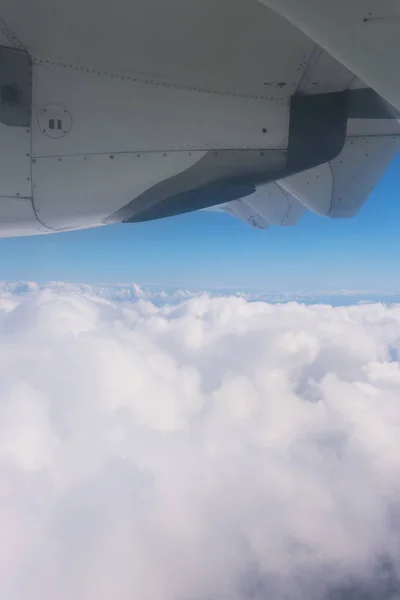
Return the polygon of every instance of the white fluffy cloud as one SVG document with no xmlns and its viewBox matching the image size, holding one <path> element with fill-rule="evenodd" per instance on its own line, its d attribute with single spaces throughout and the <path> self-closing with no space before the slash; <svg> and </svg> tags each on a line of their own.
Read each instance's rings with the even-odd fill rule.
<svg viewBox="0 0 400 600">
<path fill-rule="evenodd" d="M 87 289 L 56 286 L 43 290 L 4 290 L 0 302 L 0 597 L 9 600 L 132 600 L 286 599 L 397 598 L 400 593 L 400 484 L 400 306 L 368 305 L 338 308 L 322 305 L 249 303 L 238 297 L 211 298 L 204 294 L 158 308 L 136 289 L 136 303 L 113 302 Z"/>
</svg>

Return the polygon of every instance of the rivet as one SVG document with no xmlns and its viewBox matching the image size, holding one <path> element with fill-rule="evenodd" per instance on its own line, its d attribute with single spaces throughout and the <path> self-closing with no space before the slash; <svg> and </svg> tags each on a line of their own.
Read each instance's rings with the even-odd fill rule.
<svg viewBox="0 0 400 600">
<path fill-rule="evenodd" d="M 263 133 L 267 133 L 267 129 L 265 128 L 263 128 L 262 131 Z"/>
<path fill-rule="evenodd" d="M 109 157 L 110 159 L 114 159 L 114 155 L 110 155 Z"/>
</svg>

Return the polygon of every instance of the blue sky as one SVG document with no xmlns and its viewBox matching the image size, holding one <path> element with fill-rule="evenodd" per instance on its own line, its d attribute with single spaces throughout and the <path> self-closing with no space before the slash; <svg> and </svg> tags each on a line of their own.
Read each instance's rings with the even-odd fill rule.
<svg viewBox="0 0 400 600">
<path fill-rule="evenodd" d="M 224 287 L 241 289 L 252 288 L 273 291 L 336 289 L 340 288 L 374 290 L 385 292 L 400 291 L 400 273 L 398 265 L 400 254 L 400 154 L 394 160 L 358 216 L 348 220 L 331 220 L 308 213 L 294 228 L 272 228 L 266 232 L 255 230 L 225 214 L 199 212 L 147 223 L 111 226 L 95 229 L 54 235 L 0 240 L 0 279 L 44 281 L 55 280 L 107 283 L 134 281 L 143 284 L 182 286 L 201 288 Z"/>
</svg>

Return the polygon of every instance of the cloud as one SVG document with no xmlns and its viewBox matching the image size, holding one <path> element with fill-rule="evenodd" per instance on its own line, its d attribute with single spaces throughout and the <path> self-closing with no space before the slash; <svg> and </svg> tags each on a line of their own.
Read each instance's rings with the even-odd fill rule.
<svg viewBox="0 0 400 600">
<path fill-rule="evenodd" d="M 400 346 L 400 306 L 376 304 L 334 308 L 328 305 L 270 304 L 233 297 L 209 297 L 206 293 L 157 307 L 142 290 L 136 290 L 135 302 L 114 301 L 87 288 L 56 285 L 43 289 L 3 289 L 0 304 L 0 596 L 9 600 L 110 600 L 171 600 L 299 598 L 399 598 L 400 541 L 400 369 L 397 360 Z"/>
<path fill-rule="evenodd" d="M 212 298 L 223 298 L 227 296 L 242 298 L 250 302 L 285 303 L 295 301 L 308 304 L 322 303 L 337 306 L 350 306 L 356 304 L 383 302 L 389 304 L 400 303 L 400 293 L 395 291 L 378 292 L 373 290 L 354 290 L 349 289 L 304 291 L 304 290 L 277 292 L 253 289 L 241 290 L 235 290 L 224 288 L 216 288 L 205 290 L 188 289 L 171 286 L 164 287 L 156 285 L 140 286 L 136 283 L 91 284 L 54 281 L 39 284 L 35 282 L 15 281 L 0 281 L 0 300 L 12 298 L 15 305 L 15 296 L 19 297 L 28 295 L 44 289 L 56 292 L 73 293 L 89 295 L 117 302 L 134 302 L 141 299 L 150 301 L 158 307 L 168 304 L 176 304 L 205 293 Z"/>
</svg>

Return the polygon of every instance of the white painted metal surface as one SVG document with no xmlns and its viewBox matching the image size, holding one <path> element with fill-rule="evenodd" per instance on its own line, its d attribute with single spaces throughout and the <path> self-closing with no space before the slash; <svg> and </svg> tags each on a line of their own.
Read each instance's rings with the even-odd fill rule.
<svg viewBox="0 0 400 600">
<path fill-rule="evenodd" d="M 298 92 L 313 94 L 326 93 L 344 90 L 349 88 L 355 78 L 354 74 L 342 64 L 320 47 L 316 46 L 314 53 L 305 71 L 298 88 Z"/>
<path fill-rule="evenodd" d="M 399 31 L 400 13 L 400 3 L 396 0 L 260 0 L 264 5 L 275 10 L 298 27 L 380 94 L 400 111 L 400 79 L 399 75 L 400 37 Z"/>
<path fill-rule="evenodd" d="M 10 29 L 2 18 L 0 18 L 0 44 L 4 46 L 21 49 L 23 49 L 23 46 L 18 39 L 13 31 Z"/>
<path fill-rule="evenodd" d="M 326 163 L 316 167 L 277 181 L 278 185 L 312 211 L 320 215 L 327 215 L 331 207 L 333 180 L 332 173 L 329 164 Z"/>
<path fill-rule="evenodd" d="M 397 152 L 400 148 L 400 137 L 388 136 L 380 137 L 358 138 L 348 138 L 342 152 L 338 157 L 331 161 L 330 165 L 333 177 L 333 192 L 329 217 L 352 217 L 357 213 L 368 198 Z"/>
<path fill-rule="evenodd" d="M 272 224 L 282 226 L 287 226 L 294 225 L 300 218 L 305 211 L 305 207 L 282 189 L 275 183 L 259 186 L 254 194 L 245 198 L 246 202 Z"/>
<path fill-rule="evenodd" d="M 6 32 L 2 30 L 1 24 L 1 20 L 0 23 L 0 45 L 5 46 L 12 47 L 12 45 L 7 36 L 6 37 Z"/>
<path fill-rule="evenodd" d="M 246 223 L 250 226 L 256 229 L 260 229 L 264 230 L 268 228 L 269 224 L 267 220 L 256 210 L 247 203 L 245 199 L 232 201 L 221 206 L 221 210 L 238 218 Z"/>
<path fill-rule="evenodd" d="M 7 237 L 13 237 L 38 234 L 45 233 L 49 233 L 49 230 L 39 223 L 34 213 L 31 199 L 8 197 L 0 197 L 0 238 Z"/>
<path fill-rule="evenodd" d="M 229 202 L 205 210 L 222 211 L 237 217 L 253 227 L 259 229 L 267 229 L 270 224 L 280 226 L 290 226 L 295 225 L 306 211 L 306 207 L 289 194 L 282 189 L 275 183 L 271 183 L 258 187 L 256 192 L 239 200 Z"/>
<path fill-rule="evenodd" d="M 19 127 L 9 127 L 0 122 L 0 196 L 19 197 L 31 197 L 30 164 L 30 130 Z"/>
<path fill-rule="evenodd" d="M 43 224 L 55 230 L 87 228 L 100 225 L 103 219 L 130 202 L 140 194 L 155 184 L 188 168 L 199 160 L 205 154 L 201 152 L 178 152 L 164 153 L 150 152 L 146 153 L 101 154 L 90 156 L 69 156 L 61 158 L 50 157 L 36 159 L 32 169 L 34 188 L 34 204 L 38 217 Z"/>
<path fill-rule="evenodd" d="M 115 151 L 156 151 L 180 149 L 283 148 L 287 146 L 289 107 L 287 100 L 268 100 L 187 90 L 172 86 L 150 84 L 120 75 L 113 75 L 72 68 L 40 64 L 34 66 L 34 93 L 32 151 L 34 156 L 54 156 L 72 154 L 85 154 Z M 61 104 L 70 112 L 72 125 L 68 134 L 59 139 L 53 139 L 44 134 L 38 124 L 44 107 L 49 104 Z"/>
<path fill-rule="evenodd" d="M 130 74 L 136 73 L 161 81 L 167 81 L 214 90 L 268 96 L 276 90 L 290 94 L 295 90 L 315 44 L 284 18 L 253 0 L 115 0 L 111 3 L 97 0 L 2 0 L 0 12 L 5 21 L 34 56 L 52 61 Z"/>
<path fill-rule="evenodd" d="M 385 136 L 400 135 L 400 126 L 396 119 L 349 119 L 347 127 L 347 135 L 349 138 L 371 136 Z"/>
</svg>

